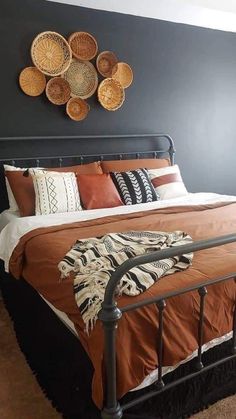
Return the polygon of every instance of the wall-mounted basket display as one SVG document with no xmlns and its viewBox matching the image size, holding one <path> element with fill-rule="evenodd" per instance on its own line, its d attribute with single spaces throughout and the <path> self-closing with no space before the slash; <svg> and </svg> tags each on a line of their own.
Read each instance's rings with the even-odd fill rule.
<svg viewBox="0 0 236 419">
<path fill-rule="evenodd" d="M 98 100 L 104 109 L 111 111 L 115 111 L 121 107 L 125 99 L 125 88 L 129 87 L 133 80 L 133 73 L 131 68 L 127 63 L 119 62 L 113 51 L 102 51 L 97 57 L 98 51 L 98 45 L 94 36 L 89 33 L 80 31 L 72 33 L 69 37 L 68 42 L 63 36 L 56 32 L 50 31 L 45 31 L 37 35 L 33 41 L 31 47 L 31 57 L 35 67 L 28 67 L 22 70 L 19 76 L 19 83 L 21 88 L 24 93 L 30 96 L 38 96 L 45 91 L 46 96 L 51 103 L 55 105 L 66 105 L 66 112 L 69 117 L 75 121 L 80 121 L 86 118 L 91 107 L 83 100 L 90 98 L 97 90 Z M 104 79 L 98 87 L 98 75 L 97 70 Z M 90 61 L 97 56 L 96 68 Z M 47 83 L 45 75 L 50 77 Z"/>
<path fill-rule="evenodd" d="M 82 61 L 75 59 L 73 59 L 70 66 L 67 71 L 63 74 L 63 78 L 69 82 L 71 89 L 71 97 L 79 97 L 83 99 L 86 99 L 92 96 L 95 92 L 97 88 L 98 83 L 98 79 L 97 72 L 95 68 L 91 62 L 87 61 Z"/>
<path fill-rule="evenodd" d="M 121 84 L 123 88 L 128 88 L 131 84 L 133 80 L 133 73 L 131 68 L 128 64 L 123 62 L 119 62 L 113 67 L 112 72 L 112 78 L 116 80 Z"/>
<path fill-rule="evenodd" d="M 86 118 L 88 113 L 90 109 L 89 105 L 82 99 L 77 97 L 73 98 L 71 98 L 67 103 L 66 107 L 66 111 L 69 117 L 75 121 L 80 121 Z"/>
<path fill-rule="evenodd" d="M 35 66 L 43 73 L 49 76 L 58 76 L 65 72 L 68 68 L 71 62 L 72 56 L 72 52 L 70 47 L 64 37 L 59 34 L 55 32 L 47 31 L 39 34 L 34 40 L 31 47 L 31 54 L 32 60 Z"/>
<path fill-rule="evenodd" d="M 75 32 L 70 35 L 68 42 L 71 48 L 74 57 L 78 59 L 87 61 L 91 60 L 97 55 L 98 47 L 96 39 L 90 34 L 86 32 Z"/>
<path fill-rule="evenodd" d="M 96 64 L 98 71 L 102 76 L 106 78 L 110 78 L 112 75 L 112 70 L 114 66 L 118 63 L 118 60 L 116 56 L 113 52 L 109 51 L 102 51 L 98 56 L 96 60 Z"/>
<path fill-rule="evenodd" d="M 49 101 L 56 105 L 62 105 L 67 103 L 67 102 L 70 98 L 71 93 L 71 89 L 69 83 L 64 79 L 60 77 L 56 77 L 49 80 L 46 87 L 46 94 Z"/>
<path fill-rule="evenodd" d="M 108 78 L 103 80 L 100 84 L 98 88 L 98 99 L 101 105 L 106 109 L 110 111 L 114 111 L 120 108 L 122 105 L 124 101 L 125 97 L 125 93 L 123 88 L 119 82 L 111 78 Z"/>
<path fill-rule="evenodd" d="M 30 96 L 38 96 L 42 94 L 45 88 L 46 84 L 46 78 L 44 74 L 39 71 L 36 67 L 27 67 L 21 71 L 19 78 L 19 82 L 20 86 L 24 93 Z"/>
</svg>

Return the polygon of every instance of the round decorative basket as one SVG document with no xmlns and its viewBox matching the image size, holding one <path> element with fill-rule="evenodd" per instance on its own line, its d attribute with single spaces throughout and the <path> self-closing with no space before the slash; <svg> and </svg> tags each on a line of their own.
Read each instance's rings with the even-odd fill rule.
<svg viewBox="0 0 236 419">
<path fill-rule="evenodd" d="M 60 77 L 56 77 L 49 80 L 46 87 L 46 94 L 50 102 L 51 102 L 56 105 L 61 105 L 65 104 L 69 100 L 71 92 L 70 86 L 68 82 L 62 78 Z"/>
<path fill-rule="evenodd" d="M 112 77 L 112 70 L 114 66 L 118 63 L 118 60 L 114 53 L 110 51 L 102 51 L 98 56 L 96 60 L 96 64 L 98 71 L 103 77 L 107 78 Z"/>
<path fill-rule="evenodd" d="M 73 56 L 78 59 L 88 61 L 92 59 L 96 56 L 98 49 L 98 47 L 96 39 L 90 34 L 86 32 L 75 32 L 70 35 L 70 36 L 68 40 L 70 46 L 72 50 Z"/>
<path fill-rule="evenodd" d="M 121 84 L 123 88 L 128 88 L 131 84 L 133 80 L 133 73 L 131 68 L 128 64 L 123 62 L 119 62 L 113 67 L 112 72 L 112 78 L 116 80 Z"/>
<path fill-rule="evenodd" d="M 67 103 L 66 107 L 66 111 L 69 117 L 75 121 L 80 121 L 86 118 L 87 115 L 90 109 L 89 105 L 82 99 L 77 97 L 73 98 L 71 98 Z"/>
<path fill-rule="evenodd" d="M 110 111 L 114 111 L 120 108 L 122 105 L 124 101 L 125 97 L 125 93 L 123 88 L 119 82 L 111 78 L 108 78 L 103 80 L 100 84 L 98 88 L 98 99 L 101 105 L 106 109 Z"/>
<path fill-rule="evenodd" d="M 19 77 L 19 83 L 21 88 L 24 93 L 30 96 L 38 96 L 43 93 L 44 90 L 46 86 L 46 80 L 45 75 L 40 72 L 36 67 L 28 67 L 24 69 L 23 69 Z"/>
<path fill-rule="evenodd" d="M 58 76 L 65 72 L 68 68 L 71 62 L 72 56 L 72 52 L 70 47 L 64 37 L 59 34 L 55 32 L 47 31 L 39 34 L 34 40 L 31 47 L 31 54 L 32 60 L 35 66 L 43 73 L 49 76 Z"/>
<path fill-rule="evenodd" d="M 92 63 L 88 61 L 82 61 L 73 59 L 69 68 L 63 75 L 63 78 L 68 81 L 71 88 L 71 97 L 79 97 L 83 99 L 86 99 L 92 96 L 95 92 L 97 88 L 98 82 L 98 78 L 96 70 Z"/>
</svg>

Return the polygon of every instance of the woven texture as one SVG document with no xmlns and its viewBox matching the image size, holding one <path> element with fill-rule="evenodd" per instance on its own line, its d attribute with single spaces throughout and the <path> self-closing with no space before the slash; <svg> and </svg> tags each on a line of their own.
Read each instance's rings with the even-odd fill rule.
<svg viewBox="0 0 236 419">
<path fill-rule="evenodd" d="M 90 109 L 89 105 L 82 99 L 80 98 L 72 98 L 67 102 L 66 111 L 69 117 L 75 121 L 80 121 L 86 118 L 88 113 Z"/>
<path fill-rule="evenodd" d="M 40 72 L 36 67 L 28 67 L 24 69 L 23 69 L 19 77 L 19 83 L 21 88 L 24 93 L 30 96 L 38 96 L 43 93 L 44 90 L 46 85 L 46 80 L 45 75 Z"/>
<path fill-rule="evenodd" d="M 133 80 L 133 73 L 131 68 L 127 63 L 119 62 L 113 67 L 112 72 L 112 78 L 116 80 L 121 84 L 123 88 L 128 88 L 131 84 Z"/>
<path fill-rule="evenodd" d="M 74 57 L 81 60 L 89 60 L 93 59 L 96 55 L 98 50 L 98 47 L 96 39 L 90 34 L 86 32 L 75 32 L 70 35 L 70 36 L 68 40 L 70 46 Z"/>
<path fill-rule="evenodd" d="M 69 68 L 63 75 L 64 79 L 67 80 L 71 88 L 71 97 L 79 97 L 83 99 L 86 99 L 92 96 L 95 92 L 97 88 L 98 82 L 98 78 L 96 70 L 92 63 L 88 61 L 81 61 L 73 59 L 71 64 Z"/>
<path fill-rule="evenodd" d="M 103 80 L 100 84 L 98 88 L 98 99 L 101 105 L 106 109 L 110 111 L 114 111 L 120 108 L 122 105 L 125 99 L 125 94 L 124 90 L 119 82 L 116 81 L 111 78 L 108 78 Z"/>
<path fill-rule="evenodd" d="M 65 72 L 68 68 L 71 62 L 72 56 L 72 52 L 70 47 L 64 37 L 59 34 L 55 32 L 48 31 L 40 33 L 34 40 L 31 47 L 31 54 L 32 60 L 35 66 L 43 73 L 50 76 L 56 76 L 60 75 Z"/>
<path fill-rule="evenodd" d="M 46 87 L 46 94 L 50 102 L 51 102 L 56 105 L 62 105 L 64 104 L 69 100 L 71 92 L 70 86 L 68 82 L 62 78 L 60 77 L 56 77 L 49 80 Z"/>
<path fill-rule="evenodd" d="M 96 61 L 96 65 L 99 72 L 103 77 L 108 78 L 112 76 L 112 70 L 114 66 L 118 63 L 118 60 L 114 53 L 110 51 L 102 51 L 98 56 Z"/>
</svg>

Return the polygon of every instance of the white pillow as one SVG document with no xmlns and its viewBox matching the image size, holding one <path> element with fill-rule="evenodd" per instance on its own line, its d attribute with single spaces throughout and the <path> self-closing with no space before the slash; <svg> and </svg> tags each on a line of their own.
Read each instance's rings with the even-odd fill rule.
<svg viewBox="0 0 236 419">
<path fill-rule="evenodd" d="M 5 175 L 5 178 L 6 186 L 8 197 L 9 205 L 9 209 L 12 213 L 13 212 L 19 211 L 19 208 L 15 199 L 11 188 L 8 180 Z M 7 171 L 24 171 L 27 169 L 23 168 L 20 168 L 5 164 L 4 165 L 4 170 Z"/>
<path fill-rule="evenodd" d="M 36 199 L 35 204 L 35 215 L 44 215 L 56 213 L 80 211 L 82 210 L 76 178 L 75 174 L 71 172 L 46 172 L 41 170 L 29 169 L 29 172 L 32 177 L 34 186 Z"/>
<path fill-rule="evenodd" d="M 162 200 L 174 198 L 184 196 L 188 194 L 188 192 L 183 182 L 178 165 L 175 165 L 167 167 L 158 169 L 149 169 L 148 172 L 155 190 Z"/>
</svg>

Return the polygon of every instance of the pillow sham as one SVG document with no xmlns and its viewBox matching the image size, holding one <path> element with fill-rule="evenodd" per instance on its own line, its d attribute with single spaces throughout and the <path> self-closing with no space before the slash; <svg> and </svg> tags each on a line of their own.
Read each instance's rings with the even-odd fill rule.
<svg viewBox="0 0 236 419">
<path fill-rule="evenodd" d="M 59 213 L 79 211 L 82 210 L 75 173 L 71 172 L 65 172 L 61 173 L 55 172 L 46 172 L 38 170 L 30 169 L 28 170 L 32 178 L 35 192 L 35 215 L 45 215 Z"/>
<path fill-rule="evenodd" d="M 110 175 L 111 174 L 87 174 L 77 174 L 77 181 L 79 189 L 80 197 L 84 208 L 89 209 L 110 208 L 124 205 Z"/>
<path fill-rule="evenodd" d="M 111 177 L 125 205 L 129 205 L 136 204 L 152 202 L 158 200 L 159 198 L 149 178 L 148 173 L 146 169 L 138 169 L 133 171 L 121 172 L 117 172 L 111 173 Z"/>
<path fill-rule="evenodd" d="M 35 195 L 33 183 L 31 176 L 24 176 L 24 171 L 28 169 L 15 168 L 14 166 L 4 165 L 7 167 L 5 174 L 15 202 L 16 207 L 10 205 L 10 208 L 17 208 L 13 211 L 19 211 L 22 217 L 27 216 L 31 216 L 35 214 Z M 85 174 L 103 174 L 101 167 L 100 162 L 94 162 L 86 164 L 66 167 L 52 168 L 45 169 L 48 171 L 61 172 L 71 172 Z M 9 201 L 10 203 L 11 195 L 10 193 Z"/>
<path fill-rule="evenodd" d="M 183 182 L 178 165 L 174 165 L 166 168 L 149 170 L 148 171 L 152 183 L 156 191 L 159 195 L 161 199 L 169 199 L 184 196 L 188 194 L 188 192 Z"/>
<path fill-rule="evenodd" d="M 122 172 L 134 170 L 141 168 L 151 169 L 155 169 L 170 166 L 170 162 L 169 159 L 161 159 L 154 158 L 150 159 L 140 159 L 122 160 L 118 160 L 102 161 L 101 164 L 102 169 L 104 173 L 115 172 Z"/>
</svg>

